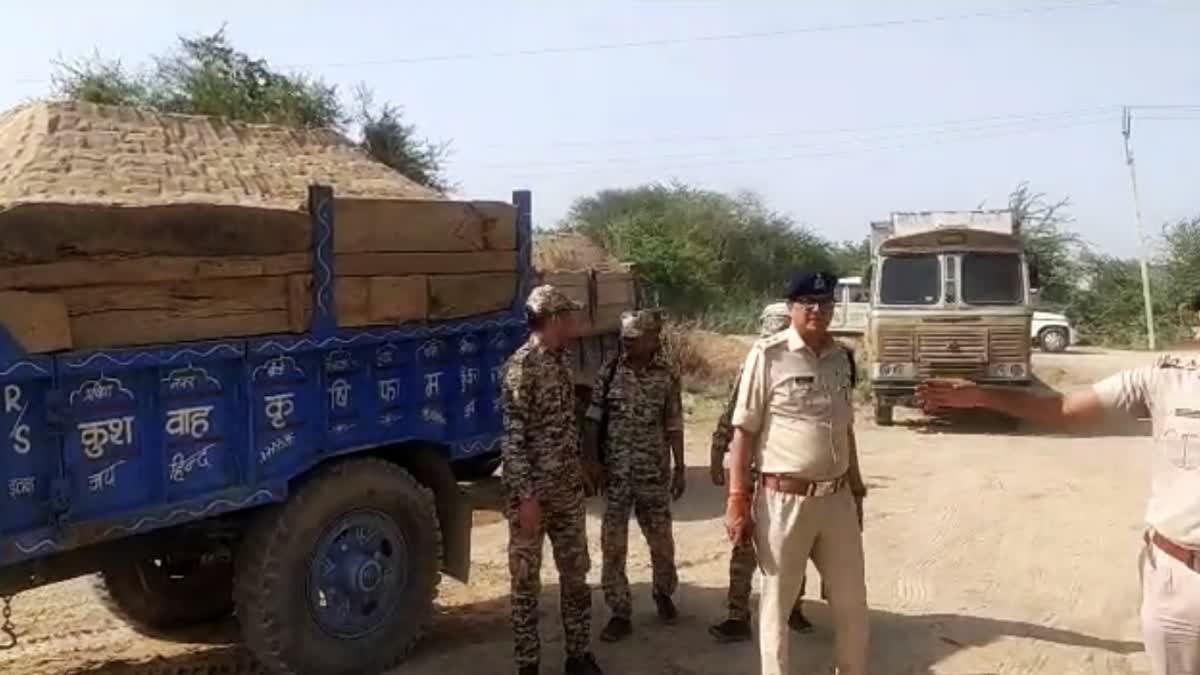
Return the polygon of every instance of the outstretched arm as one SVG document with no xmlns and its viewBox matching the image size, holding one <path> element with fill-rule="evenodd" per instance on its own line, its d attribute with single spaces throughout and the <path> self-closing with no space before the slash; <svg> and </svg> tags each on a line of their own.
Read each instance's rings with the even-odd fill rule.
<svg viewBox="0 0 1200 675">
<path fill-rule="evenodd" d="M 1064 395 L 1059 393 L 1047 394 L 1026 390 L 981 386 L 966 380 L 929 380 L 917 388 L 917 399 L 928 413 L 951 409 L 985 408 L 1057 429 L 1068 429 L 1088 426 L 1097 422 L 1103 417 L 1107 407 L 1095 387 L 1086 387 Z"/>
</svg>

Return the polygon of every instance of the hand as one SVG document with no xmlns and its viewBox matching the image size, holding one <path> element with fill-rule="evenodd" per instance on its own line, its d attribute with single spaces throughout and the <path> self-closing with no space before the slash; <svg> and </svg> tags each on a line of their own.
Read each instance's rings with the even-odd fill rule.
<svg viewBox="0 0 1200 675">
<path fill-rule="evenodd" d="M 678 500 L 684 493 L 686 488 L 685 467 L 681 465 L 676 465 L 674 469 L 671 482 L 671 492 L 673 500 Z"/>
<path fill-rule="evenodd" d="M 751 500 L 746 496 L 727 498 L 726 519 L 727 533 L 731 542 L 736 544 L 745 542 L 749 540 L 752 532 L 752 521 Z"/>
<path fill-rule="evenodd" d="M 598 462 L 594 461 L 587 461 L 584 467 L 584 479 L 586 492 L 587 496 L 594 496 L 602 493 L 604 486 L 604 466 Z"/>
<path fill-rule="evenodd" d="M 726 481 L 726 472 L 720 461 L 717 461 L 710 464 L 710 480 L 714 486 L 721 487 L 725 485 Z"/>
<path fill-rule="evenodd" d="M 519 529 L 522 535 L 527 538 L 534 538 L 540 535 L 541 531 L 542 515 L 540 504 L 536 497 L 529 497 L 521 500 L 518 509 L 518 523 Z"/>
<path fill-rule="evenodd" d="M 958 409 L 983 407 L 982 391 L 975 383 L 961 379 L 930 379 L 917 386 L 915 401 L 926 413 L 947 409 Z"/>
</svg>

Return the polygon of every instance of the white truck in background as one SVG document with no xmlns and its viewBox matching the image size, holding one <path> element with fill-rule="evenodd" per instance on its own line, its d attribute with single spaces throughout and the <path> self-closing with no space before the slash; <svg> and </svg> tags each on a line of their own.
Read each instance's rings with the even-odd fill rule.
<svg viewBox="0 0 1200 675">
<path fill-rule="evenodd" d="M 931 377 L 961 377 L 988 384 L 1027 385 L 1032 381 L 1030 354 L 1033 310 L 1030 288 L 1037 280 L 1031 277 L 1012 212 L 1005 210 L 894 212 L 888 221 L 872 223 L 871 241 L 870 308 L 867 324 L 868 371 L 875 402 L 875 419 L 881 425 L 891 425 L 894 406 L 910 406 L 917 383 Z"/>
</svg>

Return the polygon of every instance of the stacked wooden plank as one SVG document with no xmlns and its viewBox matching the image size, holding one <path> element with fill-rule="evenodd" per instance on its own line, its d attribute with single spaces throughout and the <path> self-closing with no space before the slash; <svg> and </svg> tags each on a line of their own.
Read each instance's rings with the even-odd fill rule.
<svg viewBox="0 0 1200 675">
<path fill-rule="evenodd" d="M 621 314 L 636 307 L 636 289 L 634 275 L 629 265 L 619 265 L 614 267 L 575 271 L 552 271 L 539 273 L 540 283 L 552 284 L 560 288 L 572 299 L 585 305 L 579 314 L 585 326 L 585 334 L 592 335 L 610 333 L 619 330 Z"/>
<path fill-rule="evenodd" d="M 500 202 L 449 202 L 374 162 L 336 135 L 96 106 L 41 103 L 0 116 L 0 321 L 29 352 L 118 347 L 306 331 L 312 319 L 312 221 L 301 207 L 310 182 L 332 183 L 336 197 L 334 255 L 336 309 L 340 327 L 355 327 L 458 318 L 505 309 L 514 302 L 518 281 L 514 207 Z"/>
</svg>

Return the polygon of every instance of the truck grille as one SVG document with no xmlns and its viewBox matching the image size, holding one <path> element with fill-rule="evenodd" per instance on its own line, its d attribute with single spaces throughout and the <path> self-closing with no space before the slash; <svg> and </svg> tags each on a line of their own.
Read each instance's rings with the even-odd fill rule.
<svg viewBox="0 0 1200 675">
<path fill-rule="evenodd" d="M 986 372 L 987 354 L 987 341 L 986 334 L 982 332 L 929 332 L 918 335 L 918 370 L 922 377 L 951 377 L 974 378 L 982 376 Z"/>
<path fill-rule="evenodd" d="M 879 361 L 885 363 L 907 363 L 913 361 L 913 339 L 911 333 L 899 333 L 881 332 L 879 339 Z"/>
<path fill-rule="evenodd" d="M 1005 328 L 1001 329 L 992 329 L 989 333 L 989 354 L 992 362 L 1019 362 L 1024 363 L 1028 357 L 1030 345 L 1030 339 L 1027 331 L 1022 328 Z"/>
</svg>

